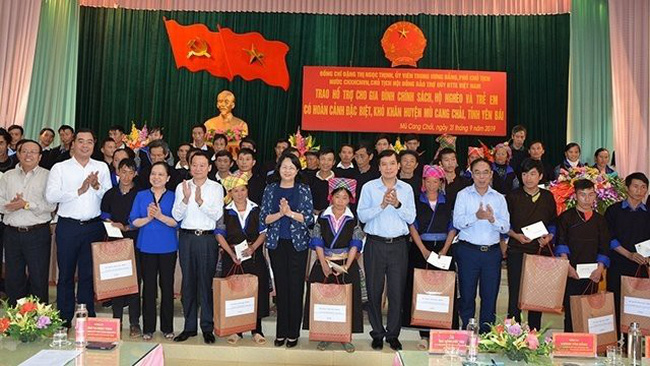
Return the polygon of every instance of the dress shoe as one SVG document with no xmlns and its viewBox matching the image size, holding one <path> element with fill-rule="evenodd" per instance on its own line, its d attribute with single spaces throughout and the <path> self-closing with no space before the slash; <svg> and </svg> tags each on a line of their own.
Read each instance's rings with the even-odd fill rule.
<svg viewBox="0 0 650 366">
<path fill-rule="evenodd" d="M 383 348 L 383 340 L 378 338 L 372 340 L 372 344 L 371 345 L 373 350 L 382 350 Z"/>
<path fill-rule="evenodd" d="M 387 343 L 388 342 L 391 349 L 397 351 L 402 350 L 402 345 L 400 341 L 396 338 L 392 338 L 394 339 L 387 339 Z"/>
<path fill-rule="evenodd" d="M 213 333 L 211 332 L 207 333 L 205 332 L 203 333 L 204 343 L 208 344 L 212 344 L 215 343 L 215 337 Z"/>
<path fill-rule="evenodd" d="M 187 340 L 188 338 L 196 336 L 197 334 L 196 332 L 190 333 L 192 332 L 184 332 L 186 331 L 182 332 L 172 340 L 175 342 L 183 342 Z"/>
<path fill-rule="evenodd" d="M 285 345 L 286 338 L 276 338 L 274 341 L 274 346 L 276 347 L 280 347 Z"/>
<path fill-rule="evenodd" d="M 298 339 L 292 340 L 287 339 L 286 343 L 286 347 L 289 348 L 293 348 L 297 346 L 298 344 Z"/>
</svg>

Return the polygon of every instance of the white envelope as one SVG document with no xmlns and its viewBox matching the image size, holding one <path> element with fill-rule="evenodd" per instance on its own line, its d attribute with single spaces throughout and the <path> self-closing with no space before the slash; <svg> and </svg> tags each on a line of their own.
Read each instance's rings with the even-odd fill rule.
<svg viewBox="0 0 650 366">
<path fill-rule="evenodd" d="M 115 238 L 124 238 L 120 229 L 112 225 L 112 223 L 108 222 L 103 222 L 106 232 L 108 237 Z"/>
<path fill-rule="evenodd" d="M 592 272 L 598 268 L 598 263 L 589 263 L 585 264 L 577 264 L 576 269 L 576 271 L 580 279 L 588 279 L 592 273 Z"/>
<path fill-rule="evenodd" d="M 649 240 L 635 244 L 636 251 L 640 254 L 645 257 L 650 257 L 650 240 Z"/>
<path fill-rule="evenodd" d="M 248 245 L 247 241 L 244 241 L 234 246 L 235 252 L 238 259 L 242 262 L 251 258 L 251 256 L 248 256 L 244 257 L 243 255 L 243 251 L 247 249 Z"/>
<path fill-rule="evenodd" d="M 538 239 L 539 238 L 549 233 L 542 221 L 540 221 L 525 227 L 522 227 L 522 233 L 528 238 L 532 240 Z"/>
<path fill-rule="evenodd" d="M 444 256 L 446 255 L 440 256 L 435 252 L 431 252 L 430 255 L 427 260 L 428 263 L 436 267 L 446 270 L 448 270 L 450 267 L 451 262 L 452 258 L 451 256 Z"/>
</svg>

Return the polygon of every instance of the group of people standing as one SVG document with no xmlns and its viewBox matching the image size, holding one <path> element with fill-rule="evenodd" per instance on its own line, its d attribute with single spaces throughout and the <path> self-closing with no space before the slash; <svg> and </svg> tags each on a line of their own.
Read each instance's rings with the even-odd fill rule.
<svg viewBox="0 0 650 366">
<path fill-rule="evenodd" d="M 40 140 L 15 140 L 5 129 L 0 134 L 0 212 L 3 216 L 6 274 L 5 289 L 11 303 L 30 293 L 48 303 L 48 278 L 50 250 L 50 223 L 56 211 L 57 264 L 59 269 L 56 304 L 69 327 L 77 303 L 85 303 L 91 316 L 95 316 L 90 243 L 106 240 L 104 221 L 120 229 L 135 245 L 140 293 L 113 299 L 113 315 L 121 319 L 124 305 L 129 305 L 130 336 L 152 339 L 159 315 L 163 338 L 181 342 L 201 332 L 205 343 L 215 343 L 212 282 L 215 276 L 226 276 L 239 268 L 258 277 L 257 327 L 251 333 L 256 344 L 266 343 L 261 320 L 270 314 L 270 288 L 274 288 L 277 314 L 275 346 L 296 347 L 302 328 L 309 328 L 309 283 L 333 282 L 353 284 L 352 332 L 363 332 L 362 281 L 364 277 L 373 349 L 382 349 L 385 340 L 394 351 L 402 348 L 399 338 L 402 327 L 420 328 L 423 341 L 418 346 L 426 349 L 427 330 L 410 325 L 414 268 L 425 269 L 431 253 L 454 257 L 449 271 L 456 271 L 458 279 L 452 327 L 465 327 L 475 315 L 477 290 L 481 300 L 479 322 L 484 332 L 495 319 L 502 260 L 506 259 L 509 294 L 508 316 L 521 319 L 518 299 L 523 253 L 567 256 L 571 264 L 566 294 L 565 330 L 571 331 L 569 296 L 587 291 L 589 281 L 599 282 L 606 267 L 608 288 L 620 297 L 620 274 L 632 274 L 648 260 L 637 253 L 633 244 L 650 239 L 649 214 L 645 202 L 649 179 L 641 172 L 626 177 L 629 199 L 611 206 L 604 217 L 593 211 L 595 196 L 593 183 L 584 179 L 575 183 L 577 206 L 557 216 L 553 195 L 541 186 L 562 168 L 581 167 L 579 144 L 567 144 L 564 161 L 555 169 L 542 162 L 543 144 L 536 140 L 525 150 L 526 129 L 521 126 L 514 127 L 511 141 L 497 146 L 490 158 L 481 150 L 469 149 L 467 170 L 459 169 L 456 149 L 443 144 L 431 163 L 422 159 L 417 135 L 404 138 L 407 149 L 398 153 L 391 149 L 388 135 L 379 135 L 374 144 L 342 145 L 337 153 L 328 147 L 309 154 L 305 168 L 288 140 L 277 140 L 274 161 L 257 165 L 255 141 L 243 138 L 236 156 L 226 149 L 228 138 L 216 134 L 210 147 L 206 142 L 204 125 L 192 128 L 192 142 L 178 146 L 176 161 L 159 128 L 147 146 L 136 153 L 123 144 L 123 127 L 114 126 L 98 148 L 94 132 L 83 128 L 64 138 L 69 128 L 60 129 L 62 146 L 49 150 L 51 129 L 43 129 Z M 182 272 L 181 299 L 185 321 L 183 331 L 173 333 L 174 275 L 177 258 Z M 550 233 L 534 240 L 525 237 L 521 228 L 542 221 Z M 599 263 L 589 279 L 579 279 L 574 266 L 584 263 Z M 595 155 L 598 170 L 610 173 L 607 150 L 599 149 Z M 528 312 L 530 327 L 541 329 L 541 313 Z M 233 248 L 244 241 L 249 246 L 243 254 L 252 258 L 242 261 Z M 386 288 L 388 315 L 384 326 L 381 302 Z M 234 345 L 243 335 L 234 333 L 227 341 Z M 354 345 L 345 342 L 343 349 L 353 353 Z M 317 348 L 325 350 L 330 344 L 322 341 Z M 79 282 L 75 293 L 75 271 Z"/>
</svg>

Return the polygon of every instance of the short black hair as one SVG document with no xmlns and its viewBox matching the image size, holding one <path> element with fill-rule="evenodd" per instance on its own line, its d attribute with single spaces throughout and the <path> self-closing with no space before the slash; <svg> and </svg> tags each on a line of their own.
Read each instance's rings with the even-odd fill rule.
<svg viewBox="0 0 650 366">
<path fill-rule="evenodd" d="M 181 148 L 183 146 L 188 146 L 191 150 L 192 146 L 190 143 L 185 142 L 180 144 L 179 145 L 177 149 L 177 150 Z"/>
<path fill-rule="evenodd" d="M 579 152 L 581 152 L 581 148 L 579 144 L 574 142 L 571 142 L 567 144 L 564 149 L 564 152 L 566 152 L 571 149 L 571 148 L 576 147 L 578 148 Z"/>
<path fill-rule="evenodd" d="M 192 155 L 189 161 L 190 165 L 191 164 L 194 158 L 198 156 L 201 156 L 205 158 L 208 162 L 209 164 L 211 161 L 211 157 L 204 151 L 199 149 L 196 153 Z"/>
<path fill-rule="evenodd" d="M 163 127 L 161 127 L 155 126 L 157 127 L 153 127 L 149 128 L 149 134 L 151 134 L 155 132 L 159 132 L 162 136 L 163 134 Z"/>
<path fill-rule="evenodd" d="M 56 135 L 55 131 L 51 128 L 47 127 L 40 129 L 39 136 L 40 136 L 44 133 L 46 132 L 50 132 L 54 135 Z"/>
<path fill-rule="evenodd" d="M 192 125 L 191 131 L 192 131 L 197 128 L 203 129 L 201 130 L 205 133 L 207 133 L 207 127 L 206 129 L 205 125 L 201 124 L 197 124 L 193 126 Z"/>
<path fill-rule="evenodd" d="M 227 150 L 221 150 L 215 153 L 215 163 L 217 159 L 217 158 L 226 156 L 227 157 L 229 158 L 230 162 L 233 162 L 233 157 L 231 153 Z"/>
<path fill-rule="evenodd" d="M 88 128 L 79 128 L 74 134 L 73 140 L 76 140 L 78 134 L 83 133 L 89 133 L 91 134 L 93 138 L 93 142 L 97 141 L 96 140 L 96 136 L 95 133 L 92 129 Z"/>
<path fill-rule="evenodd" d="M 29 139 L 21 139 L 16 145 L 16 151 L 19 152 L 20 152 L 22 146 L 26 143 L 33 143 L 37 145 L 39 150 L 39 155 L 43 154 L 42 153 L 42 149 L 41 145 L 37 142 L 33 140 Z"/>
<path fill-rule="evenodd" d="M 104 138 L 101 142 L 101 143 L 100 147 L 102 148 L 104 147 L 106 143 L 110 142 L 114 142 L 115 144 L 115 142 L 112 138 L 108 137 L 106 138 Z"/>
<path fill-rule="evenodd" d="M 125 166 L 130 169 L 137 172 L 137 166 L 135 160 L 130 158 L 128 158 L 120 161 L 120 162 L 118 165 L 118 170 Z"/>
<path fill-rule="evenodd" d="M 329 154 L 336 156 L 335 152 L 334 151 L 331 147 L 322 147 L 318 152 L 318 156 L 319 158 L 322 156 Z"/>
<path fill-rule="evenodd" d="M 589 189 L 594 188 L 594 184 L 591 180 L 587 179 L 580 179 L 574 182 L 574 188 L 576 192 L 580 190 L 585 190 Z"/>
<path fill-rule="evenodd" d="M 594 154 L 594 158 L 597 158 L 599 154 L 600 153 L 604 151 L 609 152 L 607 148 L 601 147 L 596 150 Z"/>
<path fill-rule="evenodd" d="M 252 160 L 256 160 L 255 151 L 249 148 L 243 148 L 239 151 L 238 155 L 249 155 L 254 159 Z"/>
<path fill-rule="evenodd" d="M 389 144 L 391 144 L 391 140 L 389 135 L 388 134 L 384 134 L 382 133 L 377 136 L 375 140 L 375 146 L 376 144 L 376 143 L 383 139 L 385 139 L 387 140 Z"/>
<path fill-rule="evenodd" d="M 304 155 L 305 157 L 310 156 L 319 157 L 319 151 L 311 150 L 309 150 L 304 153 Z M 284 151 L 286 152 L 288 149 Z"/>
<path fill-rule="evenodd" d="M 7 130 L 9 132 L 16 129 L 20 130 L 22 136 L 24 134 L 24 130 L 22 126 L 14 124 L 14 125 L 9 126 Z"/>
<path fill-rule="evenodd" d="M 447 147 L 445 147 L 438 152 L 438 159 L 441 161 L 444 155 L 452 154 L 456 157 L 457 157 L 457 153 L 454 149 Z"/>
<path fill-rule="evenodd" d="M 388 149 L 379 153 L 377 161 L 379 162 L 384 158 L 394 156 L 397 162 L 399 162 L 399 157 L 397 153 L 394 150 Z"/>
<path fill-rule="evenodd" d="M 477 164 L 482 162 L 487 164 L 487 165 L 491 167 L 491 162 L 486 159 L 487 158 L 480 157 L 472 162 L 470 166 L 470 170 L 473 171 L 473 169 Z"/>
<path fill-rule="evenodd" d="M 245 137 L 241 139 L 239 143 L 239 147 L 241 148 L 243 143 L 249 143 L 253 146 L 253 150 L 256 151 L 257 145 L 256 147 L 256 143 L 252 138 L 248 137 Z"/>
<path fill-rule="evenodd" d="M 625 183 L 626 187 L 630 186 L 632 182 L 632 180 L 638 180 L 642 181 L 647 187 L 649 185 L 649 181 L 647 177 L 644 173 L 640 172 L 636 172 L 629 174 L 625 179 Z"/>
<path fill-rule="evenodd" d="M 285 143 L 289 146 L 291 146 L 291 145 L 288 139 L 284 138 L 279 138 L 281 139 L 276 140 L 275 146 L 276 146 L 281 143 Z"/>
<path fill-rule="evenodd" d="M 216 134 L 215 134 L 212 141 L 213 141 L 213 143 L 220 139 L 224 141 L 226 144 L 227 146 L 228 142 L 228 139 L 226 135 L 224 134 L 218 133 Z"/>
<path fill-rule="evenodd" d="M 297 152 L 299 152 L 298 149 L 292 146 L 289 146 L 288 148 L 283 151 L 282 155 L 287 154 L 291 154 Z M 305 154 L 306 156 L 309 151 L 307 152 L 305 152 Z"/>
<path fill-rule="evenodd" d="M 61 125 L 58 129 L 59 134 L 64 130 L 68 130 L 72 132 L 74 134 L 75 131 L 74 128 L 69 125 Z"/>
<path fill-rule="evenodd" d="M 521 125 L 515 125 L 512 129 L 512 130 L 511 134 L 513 135 L 519 132 L 522 132 L 527 133 L 527 130 L 525 126 Z"/>
<path fill-rule="evenodd" d="M 418 140 L 416 141 L 420 142 L 420 139 L 418 135 L 414 134 L 406 134 L 403 139 L 404 143 L 405 143 L 412 140 Z"/>
<path fill-rule="evenodd" d="M 150 172 L 151 171 L 153 171 L 153 168 L 157 166 L 163 166 L 168 176 L 171 174 L 171 167 L 165 162 L 162 161 L 152 164 Z"/>
<path fill-rule="evenodd" d="M 534 140 L 529 144 L 529 148 L 536 144 L 539 144 L 543 147 L 541 148 L 545 148 L 544 143 L 540 140 Z"/>
<path fill-rule="evenodd" d="M 135 153 L 131 148 L 127 147 L 122 147 L 124 148 L 119 148 L 114 151 L 113 155 L 114 157 L 116 153 L 121 152 L 123 151 L 127 153 L 128 159 L 135 159 Z"/>
<path fill-rule="evenodd" d="M 374 153 L 374 149 L 368 141 L 360 141 L 356 146 L 354 149 L 355 152 L 362 149 L 365 149 L 367 154 L 369 155 L 373 155 Z"/>
<path fill-rule="evenodd" d="M 10 144 L 12 139 L 11 136 L 6 129 L 2 128 L 0 128 L 0 137 L 3 137 L 5 141 L 5 143 Z"/>
<path fill-rule="evenodd" d="M 344 143 L 340 145 L 339 149 L 339 153 L 341 153 L 344 147 L 350 147 L 353 151 L 354 153 L 355 149 L 355 148 L 353 144 L 349 143 Z"/>
<path fill-rule="evenodd" d="M 527 158 L 521 163 L 520 167 L 522 173 L 526 173 L 535 168 L 540 175 L 544 174 L 544 168 L 541 162 L 542 161 L 531 159 L 532 158 Z"/>
<path fill-rule="evenodd" d="M 110 127 L 109 127 L 108 131 L 118 131 L 122 133 L 123 134 L 125 134 L 125 130 L 123 126 L 119 125 L 114 125 Z"/>
<path fill-rule="evenodd" d="M 406 149 L 408 150 L 404 150 L 400 151 L 399 156 L 399 160 L 400 162 L 403 156 L 409 155 L 413 156 L 416 160 L 416 162 L 419 158 L 419 154 L 415 151 L 411 150 Z"/>
<path fill-rule="evenodd" d="M 274 174 L 274 180 L 279 181 L 281 180 L 280 175 L 280 168 L 284 160 L 289 159 L 294 166 L 297 170 L 297 174 L 295 178 L 295 182 L 297 183 L 301 181 L 301 171 L 302 167 L 299 158 L 293 154 L 289 153 L 287 154 L 283 153 L 276 163 Z"/>
</svg>

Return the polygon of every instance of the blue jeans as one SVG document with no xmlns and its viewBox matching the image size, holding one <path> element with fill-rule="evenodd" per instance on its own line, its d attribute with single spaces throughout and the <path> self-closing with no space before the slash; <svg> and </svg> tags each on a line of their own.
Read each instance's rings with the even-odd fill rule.
<svg viewBox="0 0 650 366">
<path fill-rule="evenodd" d="M 475 299 L 478 286 L 481 303 L 479 324 L 481 333 L 487 333 L 490 329 L 489 324 L 494 322 L 496 318 L 496 305 L 501 277 L 501 265 L 502 255 L 498 244 L 492 245 L 488 251 L 480 251 L 478 246 L 469 248 L 470 243 L 460 241 L 455 246 L 455 258 L 457 263 L 460 295 L 459 310 L 464 329 L 469 322 L 469 318 L 475 318 Z"/>
</svg>

